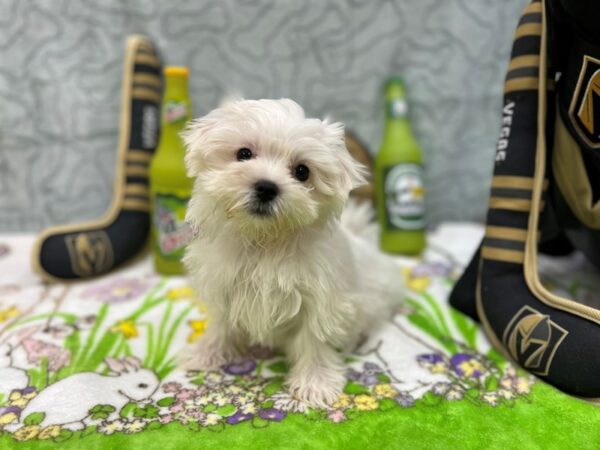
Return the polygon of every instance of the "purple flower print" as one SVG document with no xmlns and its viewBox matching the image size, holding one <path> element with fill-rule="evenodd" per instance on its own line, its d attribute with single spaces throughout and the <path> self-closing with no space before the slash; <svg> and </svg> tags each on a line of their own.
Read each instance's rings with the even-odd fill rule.
<svg viewBox="0 0 600 450">
<path fill-rule="evenodd" d="M 239 362 L 230 363 L 223 367 L 223 369 L 227 374 L 234 375 L 243 375 L 251 373 L 255 369 L 257 365 L 255 361 L 251 359 L 247 359 Z"/>
<path fill-rule="evenodd" d="M 458 375 L 463 377 L 472 378 L 477 378 L 482 376 L 485 371 L 485 367 L 474 357 L 471 355 L 463 353 L 459 353 L 452 356 L 450 360 L 450 365 L 453 371 Z"/>
<path fill-rule="evenodd" d="M 374 363 L 368 362 L 363 363 L 363 371 L 359 372 L 351 368 L 347 370 L 346 375 L 347 378 L 353 381 L 355 381 L 366 386 L 371 386 L 376 385 L 379 381 L 378 376 L 384 372 L 381 367 Z"/>
<path fill-rule="evenodd" d="M 227 423 L 233 425 L 249 420 L 251 420 L 254 416 L 253 414 L 245 413 L 239 411 L 234 414 L 226 418 Z"/>
<path fill-rule="evenodd" d="M 395 400 L 401 407 L 406 408 L 414 406 L 415 399 L 408 393 L 404 392 L 396 396 Z"/>
<path fill-rule="evenodd" d="M 430 263 L 424 263 L 420 264 L 413 268 L 411 272 L 411 276 L 417 278 L 421 277 L 434 276 L 449 276 L 452 272 L 452 267 L 448 264 L 441 262 L 434 262 Z"/>
<path fill-rule="evenodd" d="M 17 406 L 7 406 L 9 407 L 1 408 L 0 409 L 0 416 L 2 416 L 6 414 L 14 413 L 15 415 L 19 416 L 22 410 L 23 409 Z"/>
<path fill-rule="evenodd" d="M 436 354 L 422 354 L 417 356 L 417 361 L 422 364 L 428 365 L 432 364 L 430 365 L 436 364 L 443 361 L 443 356 L 440 354 L 434 353 Z"/>
<path fill-rule="evenodd" d="M 270 408 L 259 411 L 259 415 L 260 417 L 266 420 L 272 421 L 279 422 L 285 418 L 286 414 L 285 412 L 274 408 Z"/>
<path fill-rule="evenodd" d="M 365 372 L 374 373 L 382 373 L 383 371 L 381 367 L 375 363 L 369 362 L 364 362 L 363 367 Z"/>
<path fill-rule="evenodd" d="M 444 373 L 448 371 L 447 362 L 444 356 L 437 353 L 431 354 L 422 354 L 417 356 L 417 361 L 419 365 L 423 367 L 428 369 L 432 373 Z"/>
<path fill-rule="evenodd" d="M 136 298 L 143 293 L 144 293 L 148 286 L 146 282 L 140 279 L 134 278 L 120 278 L 103 284 L 90 287 L 81 293 L 81 298 L 93 298 L 108 303 L 122 303 Z"/>
<path fill-rule="evenodd" d="M 347 379 L 354 381 L 359 381 L 361 376 L 361 372 L 359 372 L 352 368 L 348 368 L 350 369 L 347 369 L 346 374 Z"/>
<path fill-rule="evenodd" d="M 36 391 L 35 387 L 31 386 L 28 386 L 20 391 L 20 393 L 24 396 L 28 394 L 30 394 Z"/>
<path fill-rule="evenodd" d="M 9 246 L 7 244 L 1 243 L 0 244 L 0 258 L 7 256 L 10 252 L 11 251 Z"/>
</svg>

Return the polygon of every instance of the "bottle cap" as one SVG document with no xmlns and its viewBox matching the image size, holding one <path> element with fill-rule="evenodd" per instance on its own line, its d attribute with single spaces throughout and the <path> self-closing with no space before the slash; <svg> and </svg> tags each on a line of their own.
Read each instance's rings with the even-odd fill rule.
<svg viewBox="0 0 600 450">
<path fill-rule="evenodd" d="M 164 72 L 165 76 L 172 77 L 186 77 L 186 79 L 189 75 L 189 70 L 187 67 L 179 66 L 167 66 L 164 68 Z"/>
<path fill-rule="evenodd" d="M 386 82 L 386 85 L 397 84 L 404 85 L 404 81 L 402 77 L 398 75 L 394 75 L 394 76 L 389 77 Z"/>
<path fill-rule="evenodd" d="M 400 98 L 405 98 L 405 86 L 402 78 L 396 75 L 388 78 L 385 83 L 385 89 L 384 87 L 385 94 L 385 98 L 388 100 Z"/>
</svg>

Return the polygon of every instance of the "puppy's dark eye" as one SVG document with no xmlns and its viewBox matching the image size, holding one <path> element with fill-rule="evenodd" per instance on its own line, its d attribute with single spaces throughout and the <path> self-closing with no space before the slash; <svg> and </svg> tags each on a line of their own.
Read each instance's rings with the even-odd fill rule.
<svg viewBox="0 0 600 450">
<path fill-rule="evenodd" d="M 294 177 L 298 180 L 302 182 L 306 181 L 309 177 L 310 172 L 308 167 L 302 164 L 300 164 L 294 168 Z"/>
<path fill-rule="evenodd" d="M 142 389 L 144 389 L 148 387 L 148 384 L 144 383 L 140 383 L 139 385 L 138 383 L 138 387 Z"/>
<path fill-rule="evenodd" d="M 237 160 L 240 161 L 249 160 L 252 158 L 253 154 L 251 150 L 247 148 L 242 148 L 237 151 Z"/>
</svg>

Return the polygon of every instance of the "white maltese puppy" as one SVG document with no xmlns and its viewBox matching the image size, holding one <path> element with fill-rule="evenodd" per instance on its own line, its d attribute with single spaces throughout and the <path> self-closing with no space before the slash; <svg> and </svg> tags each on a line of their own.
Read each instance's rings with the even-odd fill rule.
<svg viewBox="0 0 600 450">
<path fill-rule="evenodd" d="M 249 345 L 256 344 L 284 349 L 291 366 L 287 381 L 290 392 L 298 399 L 314 406 L 325 406 L 335 401 L 345 385 L 345 371 L 342 357 L 337 350 L 357 342 L 359 336 L 378 321 L 388 319 L 403 297 L 398 268 L 392 260 L 378 252 L 376 246 L 358 235 L 340 217 L 351 190 L 365 183 L 364 168 L 355 161 L 345 147 L 343 125 L 305 117 L 303 109 L 292 100 L 242 100 L 230 102 L 191 123 L 183 136 L 187 147 L 186 164 L 189 177 L 195 177 L 195 184 L 186 219 L 200 234 L 189 244 L 184 262 L 193 284 L 208 308 L 208 328 L 195 347 L 185 350 L 183 365 L 189 369 L 211 369 L 240 358 Z M 355 211 L 347 217 L 354 218 L 355 229 L 365 212 Z"/>
</svg>

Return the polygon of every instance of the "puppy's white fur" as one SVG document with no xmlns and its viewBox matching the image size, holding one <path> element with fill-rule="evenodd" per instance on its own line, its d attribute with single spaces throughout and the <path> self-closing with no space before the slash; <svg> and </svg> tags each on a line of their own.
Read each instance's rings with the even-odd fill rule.
<svg viewBox="0 0 600 450">
<path fill-rule="evenodd" d="M 343 361 L 336 350 L 352 343 L 378 320 L 389 317 L 402 298 L 398 269 L 391 261 L 344 223 L 353 224 L 355 229 L 366 226 L 365 211 L 353 211 L 348 221 L 339 221 L 350 191 L 365 182 L 364 169 L 351 156 L 345 147 L 343 125 L 305 117 L 303 109 L 291 99 L 231 101 L 192 123 L 184 134 L 188 175 L 196 178 L 186 220 L 199 229 L 199 236 L 189 245 L 184 261 L 192 283 L 208 307 L 209 320 L 206 332 L 195 347 L 182 354 L 186 368 L 203 369 L 213 368 L 242 356 L 249 343 L 283 348 L 291 364 L 287 382 L 291 393 L 301 400 L 316 406 L 324 406 L 336 400 L 345 383 Z M 256 195 L 254 186 L 258 180 L 268 180 L 278 185 L 279 193 L 270 206 L 270 215 L 255 214 Z M 294 168 L 300 163 L 310 168 L 309 179 L 303 182 L 294 177 Z M 238 161 L 236 157 L 239 148 L 249 148 L 253 154 L 252 160 Z"/>
</svg>

